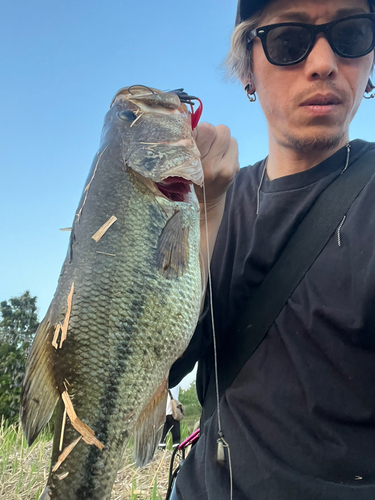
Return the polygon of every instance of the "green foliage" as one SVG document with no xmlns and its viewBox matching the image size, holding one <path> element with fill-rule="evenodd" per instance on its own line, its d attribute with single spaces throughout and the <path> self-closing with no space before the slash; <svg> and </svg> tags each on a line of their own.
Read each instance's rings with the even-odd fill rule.
<svg viewBox="0 0 375 500">
<path fill-rule="evenodd" d="M 22 296 L 12 298 L 8 301 L 4 301 L 0 303 L 0 312 L 1 316 L 0 327 L 0 419 L 1 416 L 10 422 L 16 421 L 18 417 L 21 388 L 22 380 L 25 369 L 26 357 L 32 341 L 38 326 L 38 320 L 36 312 L 36 297 L 31 297 L 27 290 Z"/>
<path fill-rule="evenodd" d="M 197 419 L 194 417 L 191 421 L 184 419 L 180 422 L 180 441 L 182 442 L 186 440 L 192 433 Z M 173 451 L 173 440 L 171 431 L 168 431 L 166 438 L 166 449 L 171 452 Z"/>
<path fill-rule="evenodd" d="M 10 425 L 0 419 L 0 496 L 1 500 L 18 500 L 22 499 L 33 500 L 38 500 L 45 485 L 45 478 L 48 474 L 49 460 L 51 453 L 51 438 L 53 437 L 44 430 L 39 434 L 38 438 L 32 447 L 28 447 L 26 439 L 23 434 L 21 424 Z"/>
<path fill-rule="evenodd" d="M 162 500 L 162 498 L 159 493 L 157 487 L 157 479 L 155 478 L 153 489 L 152 493 L 151 500 Z"/>
<path fill-rule="evenodd" d="M 196 418 L 198 419 L 201 413 L 201 406 L 198 399 L 195 386 L 195 382 L 192 382 L 189 387 L 185 390 L 180 390 L 179 396 L 179 400 L 185 407 L 185 416 L 187 419 Z"/>
</svg>

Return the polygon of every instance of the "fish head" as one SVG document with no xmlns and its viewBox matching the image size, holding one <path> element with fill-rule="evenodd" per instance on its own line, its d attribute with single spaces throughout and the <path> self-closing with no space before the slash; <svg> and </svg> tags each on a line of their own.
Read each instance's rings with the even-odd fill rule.
<svg viewBox="0 0 375 500">
<path fill-rule="evenodd" d="M 186 105 L 179 98 L 180 92 L 163 91 L 139 85 L 121 89 L 115 96 L 105 120 L 102 138 L 102 145 L 109 142 L 118 144 L 118 154 L 124 165 L 133 171 L 156 195 L 175 201 L 189 201 L 194 190 L 193 185 L 203 186 L 203 173 L 200 157 L 200 153 L 193 138 L 191 120 L 191 114 Z"/>
</svg>

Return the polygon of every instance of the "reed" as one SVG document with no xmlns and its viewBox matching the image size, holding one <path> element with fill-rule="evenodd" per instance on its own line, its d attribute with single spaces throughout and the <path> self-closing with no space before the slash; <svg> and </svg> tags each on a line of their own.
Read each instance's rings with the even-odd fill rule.
<svg viewBox="0 0 375 500">
<path fill-rule="evenodd" d="M 49 474 L 52 443 L 52 435 L 49 429 L 42 432 L 33 445 L 29 449 L 20 425 L 9 425 L 3 419 L 0 423 L 0 500 L 38 500 L 44 489 Z M 168 435 L 166 451 L 157 451 L 152 462 L 142 469 L 137 469 L 132 459 L 132 446 L 129 444 L 124 455 L 123 466 L 119 471 L 112 491 L 111 500 L 162 500 L 165 496 L 168 484 L 168 474 L 172 448 L 171 437 Z M 185 439 L 191 432 L 191 426 L 182 421 L 181 426 L 181 440 Z"/>
</svg>

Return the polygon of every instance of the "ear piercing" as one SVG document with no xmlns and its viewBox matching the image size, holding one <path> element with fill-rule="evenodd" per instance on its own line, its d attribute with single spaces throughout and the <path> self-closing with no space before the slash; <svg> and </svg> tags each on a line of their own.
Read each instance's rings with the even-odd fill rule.
<svg viewBox="0 0 375 500">
<path fill-rule="evenodd" d="M 251 84 L 249 82 L 244 88 L 245 91 L 250 102 L 252 103 L 256 101 L 257 99 L 256 95 L 255 90 Z"/>
<path fill-rule="evenodd" d="M 375 87 L 372 82 L 370 78 L 368 81 L 368 83 L 365 92 L 365 94 L 370 94 L 369 96 L 364 95 L 365 100 L 366 99 L 370 99 L 375 98 L 375 92 L 374 92 L 371 94 L 369 93 L 372 92 L 375 88 Z M 368 89 L 370 90 L 367 90 Z"/>
</svg>

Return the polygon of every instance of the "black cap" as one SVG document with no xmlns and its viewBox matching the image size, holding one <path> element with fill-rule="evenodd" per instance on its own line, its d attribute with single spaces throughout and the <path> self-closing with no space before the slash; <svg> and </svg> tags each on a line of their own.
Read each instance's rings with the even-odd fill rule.
<svg viewBox="0 0 375 500">
<path fill-rule="evenodd" d="M 237 12 L 236 21 L 236 25 L 244 21 L 266 5 L 270 0 L 238 0 Z"/>
<path fill-rule="evenodd" d="M 267 5 L 270 0 L 238 0 L 236 20 L 235 25 L 237 25 L 244 21 L 254 14 L 259 10 Z M 375 8 L 375 0 L 369 0 L 369 3 L 371 12 L 374 12 Z"/>
</svg>

